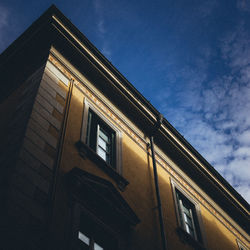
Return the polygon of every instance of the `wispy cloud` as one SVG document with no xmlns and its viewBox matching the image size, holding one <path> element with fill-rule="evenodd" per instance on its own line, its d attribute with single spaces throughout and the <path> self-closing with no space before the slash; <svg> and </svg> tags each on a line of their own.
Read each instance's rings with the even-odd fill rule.
<svg viewBox="0 0 250 250">
<path fill-rule="evenodd" d="M 101 34 L 105 34 L 106 32 L 104 25 L 104 21 L 105 20 L 101 19 L 98 21 L 97 28 L 98 26 L 98 30 Z"/>
<path fill-rule="evenodd" d="M 211 14 L 214 9 L 218 4 L 216 0 L 205 0 L 207 1 L 202 1 L 198 7 L 197 11 L 198 15 L 199 15 L 204 18 L 205 18 Z"/>
<path fill-rule="evenodd" d="M 112 53 L 111 49 L 110 49 L 108 44 L 105 42 L 103 42 L 102 50 L 101 50 L 104 55 L 110 59 L 112 54 Z"/>
<path fill-rule="evenodd" d="M 105 37 L 107 35 L 107 31 L 105 25 L 105 20 L 104 15 L 105 11 L 104 10 L 105 6 L 102 4 L 105 3 L 100 0 L 94 0 L 94 7 L 96 14 L 97 20 L 96 18 L 97 22 L 96 24 L 97 26 L 98 35 L 102 41 L 101 50 L 101 51 L 104 55 L 110 59 L 111 57 L 111 50 L 108 45 L 107 40 Z"/>
<path fill-rule="evenodd" d="M 159 97 L 164 104 L 161 108 L 165 115 L 174 125 L 223 176 L 250 202 L 250 118 L 249 114 L 250 106 L 250 35 L 242 22 L 236 30 L 223 36 L 217 49 L 220 55 L 224 70 L 214 78 L 211 78 L 208 67 L 211 53 L 207 49 L 207 57 L 198 59 L 202 62 L 196 65 L 196 68 L 188 66 L 179 71 L 178 77 L 185 81 L 186 87 L 183 89 L 177 87 L 178 81 L 177 77 L 169 78 L 175 83 L 167 87 L 168 95 L 174 94 L 171 88 L 175 88 L 175 105 L 168 103 L 167 96 L 160 94 Z"/>
<path fill-rule="evenodd" d="M 237 6 L 239 10 L 244 11 L 250 12 L 250 2 L 247 0 L 237 0 Z"/>
<path fill-rule="evenodd" d="M 4 7 L 0 5 L 0 50 L 1 52 L 5 44 L 5 31 L 6 27 L 8 27 L 9 11 Z"/>
</svg>

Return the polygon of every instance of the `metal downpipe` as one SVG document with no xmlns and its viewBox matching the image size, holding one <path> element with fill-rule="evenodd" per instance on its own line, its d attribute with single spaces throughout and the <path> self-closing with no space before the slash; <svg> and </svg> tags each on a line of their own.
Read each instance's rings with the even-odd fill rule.
<svg viewBox="0 0 250 250">
<path fill-rule="evenodd" d="M 158 176 L 156 164 L 154 146 L 154 135 L 160 127 L 162 123 L 162 119 L 163 119 L 162 115 L 160 115 L 157 122 L 155 126 L 155 129 L 152 136 L 150 138 L 150 143 L 152 159 L 154 176 L 154 180 L 156 192 L 157 201 L 157 205 L 159 217 L 160 228 L 162 244 L 162 248 L 163 250 L 167 250 L 167 244 L 166 239 L 164 226 L 163 219 L 162 208 L 160 194 L 159 186 L 158 181 Z"/>
</svg>

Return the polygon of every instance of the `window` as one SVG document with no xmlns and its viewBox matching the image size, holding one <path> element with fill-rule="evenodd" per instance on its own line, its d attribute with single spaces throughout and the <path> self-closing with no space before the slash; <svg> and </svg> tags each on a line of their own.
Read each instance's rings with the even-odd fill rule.
<svg viewBox="0 0 250 250">
<path fill-rule="evenodd" d="M 113 130 L 100 118 L 90 109 L 89 108 L 88 117 L 86 141 L 86 142 L 101 158 L 111 166 L 115 169 L 116 157 L 116 147 L 115 149 L 116 141 L 116 134 L 114 130 Z"/>
<path fill-rule="evenodd" d="M 175 203 L 177 220 L 178 224 L 176 231 L 180 238 L 182 242 L 189 244 L 196 249 L 205 249 L 205 245 L 206 245 L 204 232 L 202 230 L 202 220 L 199 207 L 199 203 L 192 199 L 172 178 L 171 182 L 173 191 L 173 196 Z"/>
<path fill-rule="evenodd" d="M 198 234 L 199 227 L 198 224 L 196 213 L 195 205 L 186 198 L 181 192 L 176 189 L 176 194 L 178 210 L 180 220 L 182 229 L 192 237 L 197 240 L 199 239 Z"/>
<path fill-rule="evenodd" d="M 244 246 L 243 243 L 241 243 L 238 239 L 237 241 L 237 245 L 238 243 L 239 250 L 247 250 L 247 247 Z"/>
<path fill-rule="evenodd" d="M 96 250 L 103 250 L 103 247 L 102 247 L 95 242 L 94 238 L 91 238 L 87 236 L 81 232 L 79 230 L 78 235 L 79 245 L 79 249 L 84 249 L 89 250 L 87 249 Z"/>
<path fill-rule="evenodd" d="M 77 239 L 76 250 L 115 250 L 119 249 L 117 240 L 112 233 L 111 234 L 109 230 L 103 228 L 102 225 L 92 220 L 92 218 L 86 215 L 82 214 L 80 217 L 80 223 L 78 231 Z"/>
<path fill-rule="evenodd" d="M 82 127 L 80 143 L 77 147 L 85 147 L 85 151 L 91 160 L 95 161 L 97 165 L 110 172 L 113 176 L 122 174 L 121 162 L 122 144 L 122 132 L 103 113 L 103 111 L 100 111 L 97 106 L 96 106 L 85 97 L 84 106 L 83 120 Z"/>
<path fill-rule="evenodd" d="M 75 167 L 65 175 L 65 182 L 71 198 L 70 211 L 70 220 L 71 228 L 69 231 L 70 242 L 69 243 L 71 247 L 66 249 L 79 250 L 83 249 L 94 250 L 111 250 L 128 249 L 127 235 L 131 232 L 131 229 L 141 222 L 134 212 L 118 190 L 110 181 L 85 171 L 82 169 Z"/>
</svg>

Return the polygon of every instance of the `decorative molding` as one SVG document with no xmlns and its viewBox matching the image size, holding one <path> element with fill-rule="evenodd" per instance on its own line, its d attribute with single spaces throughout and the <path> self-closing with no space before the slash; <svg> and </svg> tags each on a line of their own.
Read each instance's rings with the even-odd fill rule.
<svg viewBox="0 0 250 250">
<path fill-rule="evenodd" d="M 81 157 L 86 158 L 86 156 L 91 160 L 110 177 L 115 181 L 118 187 L 121 191 L 124 191 L 126 187 L 129 183 L 126 179 L 115 170 L 108 164 L 98 155 L 97 155 L 95 151 L 93 150 L 87 145 L 83 142 L 82 141 L 78 141 L 75 145 L 77 148 Z"/>
<path fill-rule="evenodd" d="M 180 185 L 190 194 L 213 215 L 226 227 L 238 238 L 243 241 L 247 244 L 249 244 L 249 243 L 248 239 L 241 234 L 227 219 L 225 219 L 223 215 L 219 212 L 195 190 L 177 173 L 165 162 L 157 155 L 156 156 L 156 160 L 179 184 Z"/>
<path fill-rule="evenodd" d="M 74 80 L 74 84 L 96 105 L 97 105 L 99 109 L 103 111 L 105 115 L 109 117 L 113 121 L 125 132 L 138 144 L 146 151 L 146 149 L 147 149 L 145 140 L 142 139 L 134 132 L 120 119 L 119 119 L 117 115 L 112 112 L 110 108 L 108 108 L 105 104 L 98 100 L 98 98 L 80 82 L 62 66 L 51 54 L 48 59 L 56 66 L 68 77 L 70 77 L 70 79 Z"/>
<path fill-rule="evenodd" d="M 100 53 L 99 56 L 92 53 L 92 49 L 89 48 L 60 21 L 54 14 L 52 17 L 57 24 L 70 36 L 73 42 L 79 45 L 89 58 L 91 62 L 95 64 L 100 71 L 108 75 L 109 79 L 111 79 L 114 84 L 124 91 L 129 98 L 139 105 L 140 109 L 148 114 L 145 116 L 149 116 L 156 122 L 156 118 L 154 114 L 139 100 L 141 98 L 136 98 L 136 96 L 124 86 L 123 82 L 126 79 L 122 80 L 118 79 L 114 71 L 107 67 L 107 61 L 103 60 L 100 60 L 100 55 L 103 59 L 103 57 Z M 183 149 L 186 154 L 200 166 L 207 175 L 214 180 L 216 184 L 222 188 L 227 194 L 229 196 L 246 212 L 248 212 L 247 210 L 235 197 L 215 176 L 215 175 L 210 172 L 200 159 L 195 156 L 189 148 L 185 145 L 186 143 L 181 142 L 180 137 L 178 136 L 166 126 L 162 126 L 163 130 L 165 130 L 168 135 L 173 139 L 178 147 Z"/>
<path fill-rule="evenodd" d="M 111 119 L 114 122 L 128 135 L 147 153 L 147 144 L 146 140 L 140 137 L 126 124 L 120 119 L 118 117 L 114 112 L 101 101 L 97 98 L 95 94 L 93 93 L 71 73 L 52 55 L 50 53 L 49 57 L 49 61 L 53 63 L 58 69 L 70 79 L 74 80 L 74 85 L 78 87 L 93 103 L 99 107 L 99 109 L 103 111 L 105 115 Z M 213 215 L 225 226 L 239 239 L 247 245 L 249 244 L 249 240 L 244 236 L 216 209 L 207 201 L 193 188 L 168 164 L 160 155 L 156 153 L 156 159 L 159 164 L 177 181 L 204 207 Z"/>
<path fill-rule="evenodd" d="M 236 242 L 237 240 L 237 244 L 239 248 L 239 250 L 248 250 L 250 249 L 237 239 Z"/>
</svg>

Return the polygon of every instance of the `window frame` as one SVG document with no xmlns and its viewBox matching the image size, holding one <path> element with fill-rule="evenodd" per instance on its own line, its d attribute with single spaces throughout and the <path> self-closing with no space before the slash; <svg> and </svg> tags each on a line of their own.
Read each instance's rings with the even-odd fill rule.
<svg viewBox="0 0 250 250">
<path fill-rule="evenodd" d="M 88 223 L 90 223 L 95 227 L 106 233 L 111 237 L 106 240 L 115 240 L 115 241 L 117 245 L 116 250 L 118 250 L 125 249 L 121 246 L 124 244 L 120 234 L 116 231 L 114 231 L 111 227 L 100 220 L 100 218 L 92 212 L 88 210 L 85 206 L 78 201 L 74 200 L 74 202 L 72 199 L 71 214 L 70 229 L 69 233 L 70 233 L 69 249 L 74 250 L 78 248 L 80 239 L 79 238 L 79 232 L 80 232 L 89 238 L 90 242 L 89 248 L 93 250 L 94 243 L 97 243 L 99 245 L 94 238 L 95 238 L 93 234 L 89 235 L 85 235 L 82 231 L 81 225 L 81 221 L 83 217 L 88 218 Z M 98 234 L 97 237 L 98 239 Z"/>
<path fill-rule="evenodd" d="M 187 198 L 177 189 L 175 191 L 177 197 L 176 198 L 178 204 L 176 205 L 178 206 L 177 208 L 179 215 L 180 222 L 182 229 L 190 235 L 190 236 L 199 241 L 198 238 L 197 232 L 199 229 L 196 224 L 197 224 L 196 219 L 197 216 L 196 213 L 195 205 Z M 189 217 L 189 220 L 185 218 Z M 193 231 L 193 233 L 190 233 L 190 231 Z M 190 219 L 190 223 L 188 222 Z M 185 202 L 185 206 L 184 204 Z"/>
<path fill-rule="evenodd" d="M 118 173 L 122 175 L 122 132 L 102 113 L 96 105 L 91 102 L 85 97 L 84 100 L 84 107 L 82 123 L 81 134 L 80 140 L 85 144 L 88 146 L 105 162 Z M 87 136 L 88 130 L 87 132 L 88 124 L 88 118 L 90 109 L 93 113 L 94 113 L 101 122 L 102 123 L 109 129 L 113 131 L 115 136 L 115 142 L 113 146 L 114 148 L 114 154 L 115 154 L 113 158 L 114 162 L 111 164 L 106 161 L 99 155 L 98 155 L 97 150 L 92 148 L 90 146 L 87 141 Z M 96 134 L 96 139 L 98 138 Z M 96 145 L 97 147 L 97 142 Z"/>
<path fill-rule="evenodd" d="M 198 249 L 205 249 L 206 243 L 206 241 L 204 229 L 202 221 L 200 206 L 199 202 L 197 201 L 193 198 L 178 184 L 171 178 L 170 177 L 171 183 L 173 196 L 175 207 L 175 212 L 177 220 L 177 232 L 183 241 L 188 243 L 194 246 Z M 177 192 L 185 200 L 189 203 L 191 204 L 193 217 L 192 223 L 194 227 L 194 236 L 187 232 L 186 228 L 184 226 L 183 221 L 181 217 L 181 213 L 177 196 Z"/>
<path fill-rule="evenodd" d="M 80 244 L 85 244 L 88 248 L 90 250 L 95 250 L 95 245 L 96 245 L 102 249 L 104 250 L 104 248 L 97 243 L 94 238 L 93 235 L 89 236 L 88 236 L 81 232 L 81 230 L 79 230 L 78 233 L 78 241 L 82 243 L 77 243 Z M 89 242 L 87 243 L 82 239 L 81 239 L 80 235 L 84 236 Z"/>
<path fill-rule="evenodd" d="M 111 128 L 90 108 L 89 107 L 88 115 L 86 139 L 86 144 L 109 165 L 115 169 L 116 159 L 116 132 Z M 105 154 L 103 155 L 98 151 L 100 151 Z"/>
<path fill-rule="evenodd" d="M 241 241 L 237 239 L 237 241 L 236 239 L 239 250 L 248 250 L 248 249 Z"/>
</svg>

